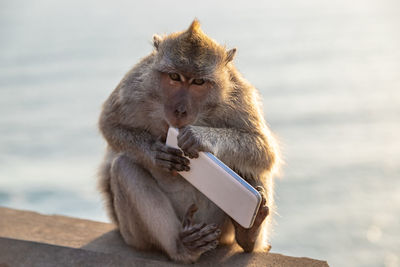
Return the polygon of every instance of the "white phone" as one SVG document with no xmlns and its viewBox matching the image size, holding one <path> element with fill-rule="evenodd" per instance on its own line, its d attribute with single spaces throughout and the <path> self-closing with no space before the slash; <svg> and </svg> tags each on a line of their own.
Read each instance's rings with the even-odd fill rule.
<svg viewBox="0 0 400 267">
<path fill-rule="evenodd" d="M 178 173 L 182 176 L 238 223 L 245 228 L 249 228 L 253 225 L 255 217 L 258 211 L 262 198 L 259 192 L 247 182 L 211 153 L 205 152 L 200 152 L 198 158 L 194 159 L 190 159 L 190 172 L 183 171 Z M 177 144 L 178 129 L 170 127 L 168 133 L 166 144 L 175 148 L 179 148 Z"/>
</svg>

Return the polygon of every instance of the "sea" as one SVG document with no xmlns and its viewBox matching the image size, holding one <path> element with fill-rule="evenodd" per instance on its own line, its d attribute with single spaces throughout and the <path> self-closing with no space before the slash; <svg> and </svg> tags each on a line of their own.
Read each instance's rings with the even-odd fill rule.
<svg viewBox="0 0 400 267">
<path fill-rule="evenodd" d="M 97 123 L 102 104 L 128 70 L 152 50 L 152 36 L 186 29 L 194 18 L 198 18 L 205 33 L 227 47 L 239 49 L 234 62 L 243 75 L 260 91 L 266 120 L 279 141 L 284 162 L 281 173 L 275 180 L 276 210 L 274 230 L 271 236 L 272 252 L 293 256 L 325 260 L 332 266 L 400 266 L 400 2 L 396 0 L 349 0 L 211 1 L 170 1 L 40 0 L 0 0 L 0 206 L 34 211 L 46 214 L 58 214 L 108 222 L 100 195 L 96 188 L 96 173 L 106 145 L 97 128 Z"/>
</svg>

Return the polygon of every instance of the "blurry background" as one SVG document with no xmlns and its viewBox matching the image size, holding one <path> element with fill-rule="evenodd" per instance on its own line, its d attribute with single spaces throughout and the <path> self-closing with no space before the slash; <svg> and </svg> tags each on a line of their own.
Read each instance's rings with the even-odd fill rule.
<svg viewBox="0 0 400 267">
<path fill-rule="evenodd" d="M 105 146 L 96 126 L 101 105 L 130 67 L 152 50 L 151 41 L 152 33 L 163 33 L 186 29 L 194 17 L 198 17 L 205 32 L 229 48 L 238 47 L 238 53 L 235 61 L 238 68 L 262 93 L 266 118 L 274 132 L 280 137 L 285 162 L 282 178 L 276 181 L 276 197 L 279 214 L 272 239 L 272 252 L 325 259 L 333 266 L 400 266 L 400 242 L 400 4 L 397 0 L 279 1 L 198 1 L 193 3 L 173 1 L 102 1 L 76 0 L 60 1 L 40 0 L 36 1 L 2 0 L 0 4 L 0 206 L 32 210 L 48 214 L 61 214 L 96 220 L 107 221 L 96 186 L 96 170 Z"/>
</svg>

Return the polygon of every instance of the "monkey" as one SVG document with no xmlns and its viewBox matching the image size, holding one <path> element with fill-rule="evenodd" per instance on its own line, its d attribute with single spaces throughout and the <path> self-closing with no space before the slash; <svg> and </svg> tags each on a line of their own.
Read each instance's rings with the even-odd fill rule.
<svg viewBox="0 0 400 267">
<path fill-rule="evenodd" d="M 218 244 L 232 244 L 236 242 L 246 253 L 259 249 L 268 251 L 270 247 L 267 239 L 271 221 L 269 214 L 274 212 L 273 187 L 273 177 L 279 165 L 279 149 L 276 139 L 265 122 L 258 90 L 245 79 L 233 64 L 236 48 L 228 50 L 203 32 L 196 18 L 186 30 L 161 36 L 153 35 L 153 51 L 137 63 L 123 78 L 104 103 L 99 120 L 99 129 L 107 144 L 105 155 L 99 171 L 99 187 L 104 196 L 109 216 L 117 226 L 125 243 L 139 250 L 157 250 L 165 253 L 171 260 L 182 263 L 194 263 L 204 253 L 216 248 Z M 190 159 L 198 157 L 200 151 L 210 152 L 219 158 L 259 191 L 262 196 L 262 202 L 255 219 L 254 225 L 249 229 L 244 228 L 230 218 L 219 208 L 183 178 L 178 172 L 190 171 Z M 179 150 L 164 144 L 169 126 L 179 128 L 178 142 Z"/>
</svg>

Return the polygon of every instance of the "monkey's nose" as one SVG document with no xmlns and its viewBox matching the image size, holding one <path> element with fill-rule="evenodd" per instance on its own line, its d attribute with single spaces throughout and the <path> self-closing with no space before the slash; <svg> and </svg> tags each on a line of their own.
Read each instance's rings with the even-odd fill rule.
<svg viewBox="0 0 400 267">
<path fill-rule="evenodd" d="M 187 116 L 187 112 L 185 108 L 179 107 L 177 108 L 176 108 L 174 112 L 174 116 L 177 118 L 185 118 Z"/>
</svg>

